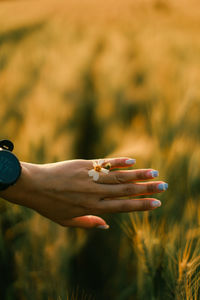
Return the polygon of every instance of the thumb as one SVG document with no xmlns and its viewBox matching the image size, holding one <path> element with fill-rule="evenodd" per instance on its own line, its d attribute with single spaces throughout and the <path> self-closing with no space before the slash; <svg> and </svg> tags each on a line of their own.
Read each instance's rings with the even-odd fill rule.
<svg viewBox="0 0 200 300">
<path fill-rule="evenodd" d="M 87 215 L 89 216 L 74 217 L 76 218 L 69 219 L 62 221 L 62 225 L 65 226 L 73 227 L 88 228 L 94 228 L 94 227 L 102 229 L 108 229 L 109 227 L 103 219 L 99 217 L 91 215 Z"/>
</svg>

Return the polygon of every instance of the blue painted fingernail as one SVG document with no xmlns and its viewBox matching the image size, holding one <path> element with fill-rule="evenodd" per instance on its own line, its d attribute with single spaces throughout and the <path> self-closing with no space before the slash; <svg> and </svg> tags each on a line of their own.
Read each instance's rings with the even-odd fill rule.
<svg viewBox="0 0 200 300">
<path fill-rule="evenodd" d="M 134 159 L 127 159 L 125 162 L 126 164 L 131 165 L 136 163 L 136 160 Z"/>
<path fill-rule="evenodd" d="M 159 172 L 157 170 L 153 170 L 149 172 L 150 176 L 154 177 L 158 177 L 159 176 Z"/>
<path fill-rule="evenodd" d="M 158 185 L 158 189 L 161 191 L 164 191 L 168 189 L 168 184 L 166 183 L 162 183 Z"/>
<path fill-rule="evenodd" d="M 159 207 L 161 206 L 161 202 L 159 200 L 155 200 L 151 202 L 151 206 L 154 208 Z"/>
<path fill-rule="evenodd" d="M 95 228 L 103 229 L 106 230 L 104 229 L 109 229 L 109 225 L 100 225 Z"/>
</svg>

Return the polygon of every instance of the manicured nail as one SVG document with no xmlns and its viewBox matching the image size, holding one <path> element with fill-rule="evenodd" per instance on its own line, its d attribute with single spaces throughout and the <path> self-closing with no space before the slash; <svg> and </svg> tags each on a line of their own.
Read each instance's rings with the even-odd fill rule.
<svg viewBox="0 0 200 300">
<path fill-rule="evenodd" d="M 95 228 L 104 229 L 109 229 L 109 225 L 100 225 Z"/>
<path fill-rule="evenodd" d="M 154 208 L 159 207 L 161 206 L 161 202 L 159 200 L 155 200 L 151 202 L 151 206 Z"/>
<path fill-rule="evenodd" d="M 166 183 L 162 183 L 158 185 L 158 189 L 161 191 L 164 191 L 168 189 L 168 184 Z"/>
<path fill-rule="evenodd" d="M 158 177 L 159 176 L 159 172 L 157 170 L 153 170 L 149 172 L 148 171 L 148 176 L 154 177 Z"/>
<path fill-rule="evenodd" d="M 125 162 L 126 164 L 131 165 L 136 163 L 136 160 L 134 159 L 127 159 Z"/>
</svg>

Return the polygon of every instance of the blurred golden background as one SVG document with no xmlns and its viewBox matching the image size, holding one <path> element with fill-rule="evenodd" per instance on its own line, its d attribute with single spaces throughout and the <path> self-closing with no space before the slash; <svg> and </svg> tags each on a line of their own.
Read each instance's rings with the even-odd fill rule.
<svg viewBox="0 0 200 300">
<path fill-rule="evenodd" d="M 200 299 L 199 280 L 200 258 L 200 120 L 200 3 L 196 0 L 134 0 L 108 0 L 103 2 L 101 0 L 0 1 L 0 138 L 8 138 L 15 142 L 15 152 L 22 161 L 41 163 L 80 158 L 90 159 L 104 157 L 129 156 L 137 159 L 137 168 L 154 168 L 160 171 L 160 179 L 169 183 L 169 190 L 159 197 L 164 205 L 154 212 L 111 215 L 104 217 L 111 226 L 110 231 L 102 232 L 95 230 L 87 231 L 79 229 L 62 228 L 30 210 L 1 201 L 0 206 L 0 299 L 30 299 L 86 299 L 109 300 Z"/>
</svg>

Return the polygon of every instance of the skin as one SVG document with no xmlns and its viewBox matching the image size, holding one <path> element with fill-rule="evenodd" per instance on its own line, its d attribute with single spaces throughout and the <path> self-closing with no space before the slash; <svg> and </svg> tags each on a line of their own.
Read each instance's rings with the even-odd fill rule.
<svg viewBox="0 0 200 300">
<path fill-rule="evenodd" d="M 108 162 L 112 165 L 109 174 L 100 173 L 100 178 L 96 183 L 93 178 L 88 176 L 88 171 L 93 168 L 93 160 L 77 160 L 65 161 L 57 163 L 40 165 L 21 162 L 22 170 L 22 174 L 16 183 L 4 191 L 0 192 L 1 197 L 11 202 L 31 208 L 47 218 L 61 225 L 65 226 L 89 228 L 101 226 L 102 228 L 106 228 L 106 222 L 101 218 L 97 216 L 106 213 L 114 213 L 153 210 L 152 203 L 158 199 L 152 198 L 144 198 L 140 199 L 132 198 L 141 195 L 149 195 L 162 192 L 158 189 L 158 185 L 163 181 L 152 181 L 151 169 L 123 170 L 123 168 L 131 167 L 134 165 L 127 165 L 126 160 L 130 158 L 121 158 L 105 159 L 104 167 Z M 113 170 L 119 167 L 121 170 Z M 120 197 L 129 197 L 125 199 Z"/>
</svg>

